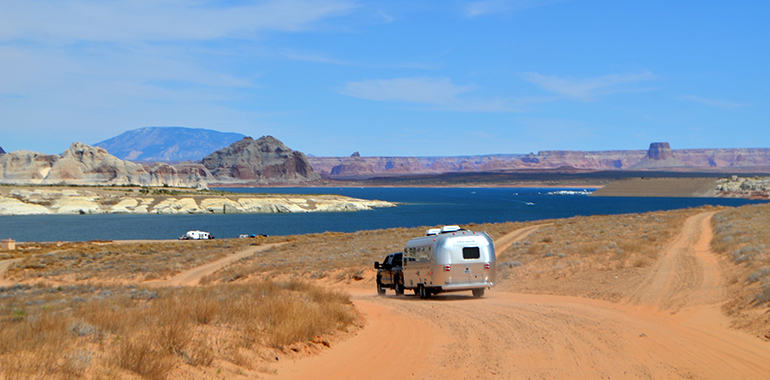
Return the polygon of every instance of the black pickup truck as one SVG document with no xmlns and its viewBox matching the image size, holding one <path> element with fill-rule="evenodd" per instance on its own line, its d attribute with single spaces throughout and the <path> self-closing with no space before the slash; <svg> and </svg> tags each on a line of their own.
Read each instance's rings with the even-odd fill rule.
<svg viewBox="0 0 770 380">
<path fill-rule="evenodd" d="M 379 295 L 384 295 L 386 291 L 386 288 L 394 289 L 397 296 L 404 294 L 404 290 L 402 262 L 403 254 L 399 252 L 387 255 L 382 264 L 375 262 L 374 267 L 377 271 L 376 281 L 377 287 L 377 291 Z"/>
</svg>

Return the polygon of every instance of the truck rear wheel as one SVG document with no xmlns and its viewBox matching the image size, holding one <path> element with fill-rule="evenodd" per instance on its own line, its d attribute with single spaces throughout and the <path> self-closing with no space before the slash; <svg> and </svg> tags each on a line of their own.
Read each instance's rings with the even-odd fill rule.
<svg viewBox="0 0 770 380">
<path fill-rule="evenodd" d="M 485 289 L 481 288 L 482 289 L 472 289 L 473 297 L 478 298 L 483 297 L 485 292 Z"/>
<path fill-rule="evenodd" d="M 395 277 L 394 278 L 394 288 L 396 295 L 396 296 L 400 296 L 404 294 L 404 287 L 403 285 L 399 283 L 399 277 L 397 276 Z"/>
<path fill-rule="evenodd" d="M 386 291 L 385 288 L 383 288 L 381 283 L 379 279 L 376 282 L 377 288 L 377 292 L 379 296 L 385 295 Z"/>
</svg>

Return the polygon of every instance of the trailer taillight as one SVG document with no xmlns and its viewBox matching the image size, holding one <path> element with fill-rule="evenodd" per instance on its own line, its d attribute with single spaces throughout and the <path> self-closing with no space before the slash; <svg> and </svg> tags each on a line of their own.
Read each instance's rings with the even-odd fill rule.
<svg viewBox="0 0 770 380">
<path fill-rule="evenodd" d="M 485 263 L 484 266 L 485 269 L 490 269 L 490 263 Z"/>
<path fill-rule="evenodd" d="M 451 270 L 451 266 L 449 265 L 445 265 L 444 268 L 444 270 L 448 272 L 449 271 Z"/>
</svg>

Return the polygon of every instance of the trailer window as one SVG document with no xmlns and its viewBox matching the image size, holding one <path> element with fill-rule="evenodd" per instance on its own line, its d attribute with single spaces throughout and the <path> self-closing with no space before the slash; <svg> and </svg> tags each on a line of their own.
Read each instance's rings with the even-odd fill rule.
<svg viewBox="0 0 770 380">
<path fill-rule="evenodd" d="M 463 250 L 463 258 L 467 260 L 470 259 L 479 259 L 480 257 L 480 251 L 479 247 L 464 247 Z"/>
</svg>

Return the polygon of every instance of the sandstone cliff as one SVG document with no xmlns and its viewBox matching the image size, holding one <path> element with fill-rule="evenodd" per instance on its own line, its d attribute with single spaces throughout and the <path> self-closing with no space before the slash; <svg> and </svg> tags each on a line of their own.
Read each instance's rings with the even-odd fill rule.
<svg viewBox="0 0 770 380">
<path fill-rule="evenodd" d="M 409 174 L 435 174 L 453 172 L 481 172 L 532 169 L 552 169 L 570 166 L 578 169 L 599 170 L 653 170 L 657 169 L 674 170 L 702 170 L 729 172 L 735 170 L 766 172 L 770 171 L 770 149 L 763 148 L 715 149 L 672 149 L 667 142 L 651 143 L 648 150 L 580 151 L 551 150 L 523 155 L 498 155 L 442 157 L 363 157 L 356 155 L 349 157 L 308 157 L 314 169 L 325 177 L 333 179 L 358 179 Z"/>
<path fill-rule="evenodd" d="M 109 154 L 105 149 L 91 146 L 77 142 L 60 155 L 46 155 L 41 153 L 26 151 L 17 151 L 0 155 L 0 183 L 15 184 L 64 184 L 87 185 L 126 185 L 130 184 L 144 186 L 177 186 L 206 188 L 205 176 L 197 172 L 182 175 L 173 167 L 167 164 L 159 164 L 148 166 L 128 161 L 121 160 Z"/>
<path fill-rule="evenodd" d="M 321 179 L 320 175 L 314 171 L 304 153 L 290 149 L 280 141 L 271 136 L 264 136 L 257 140 L 247 137 L 209 155 L 203 159 L 203 166 L 212 173 L 215 181 L 223 183 L 278 183 L 297 184 Z"/>
</svg>

